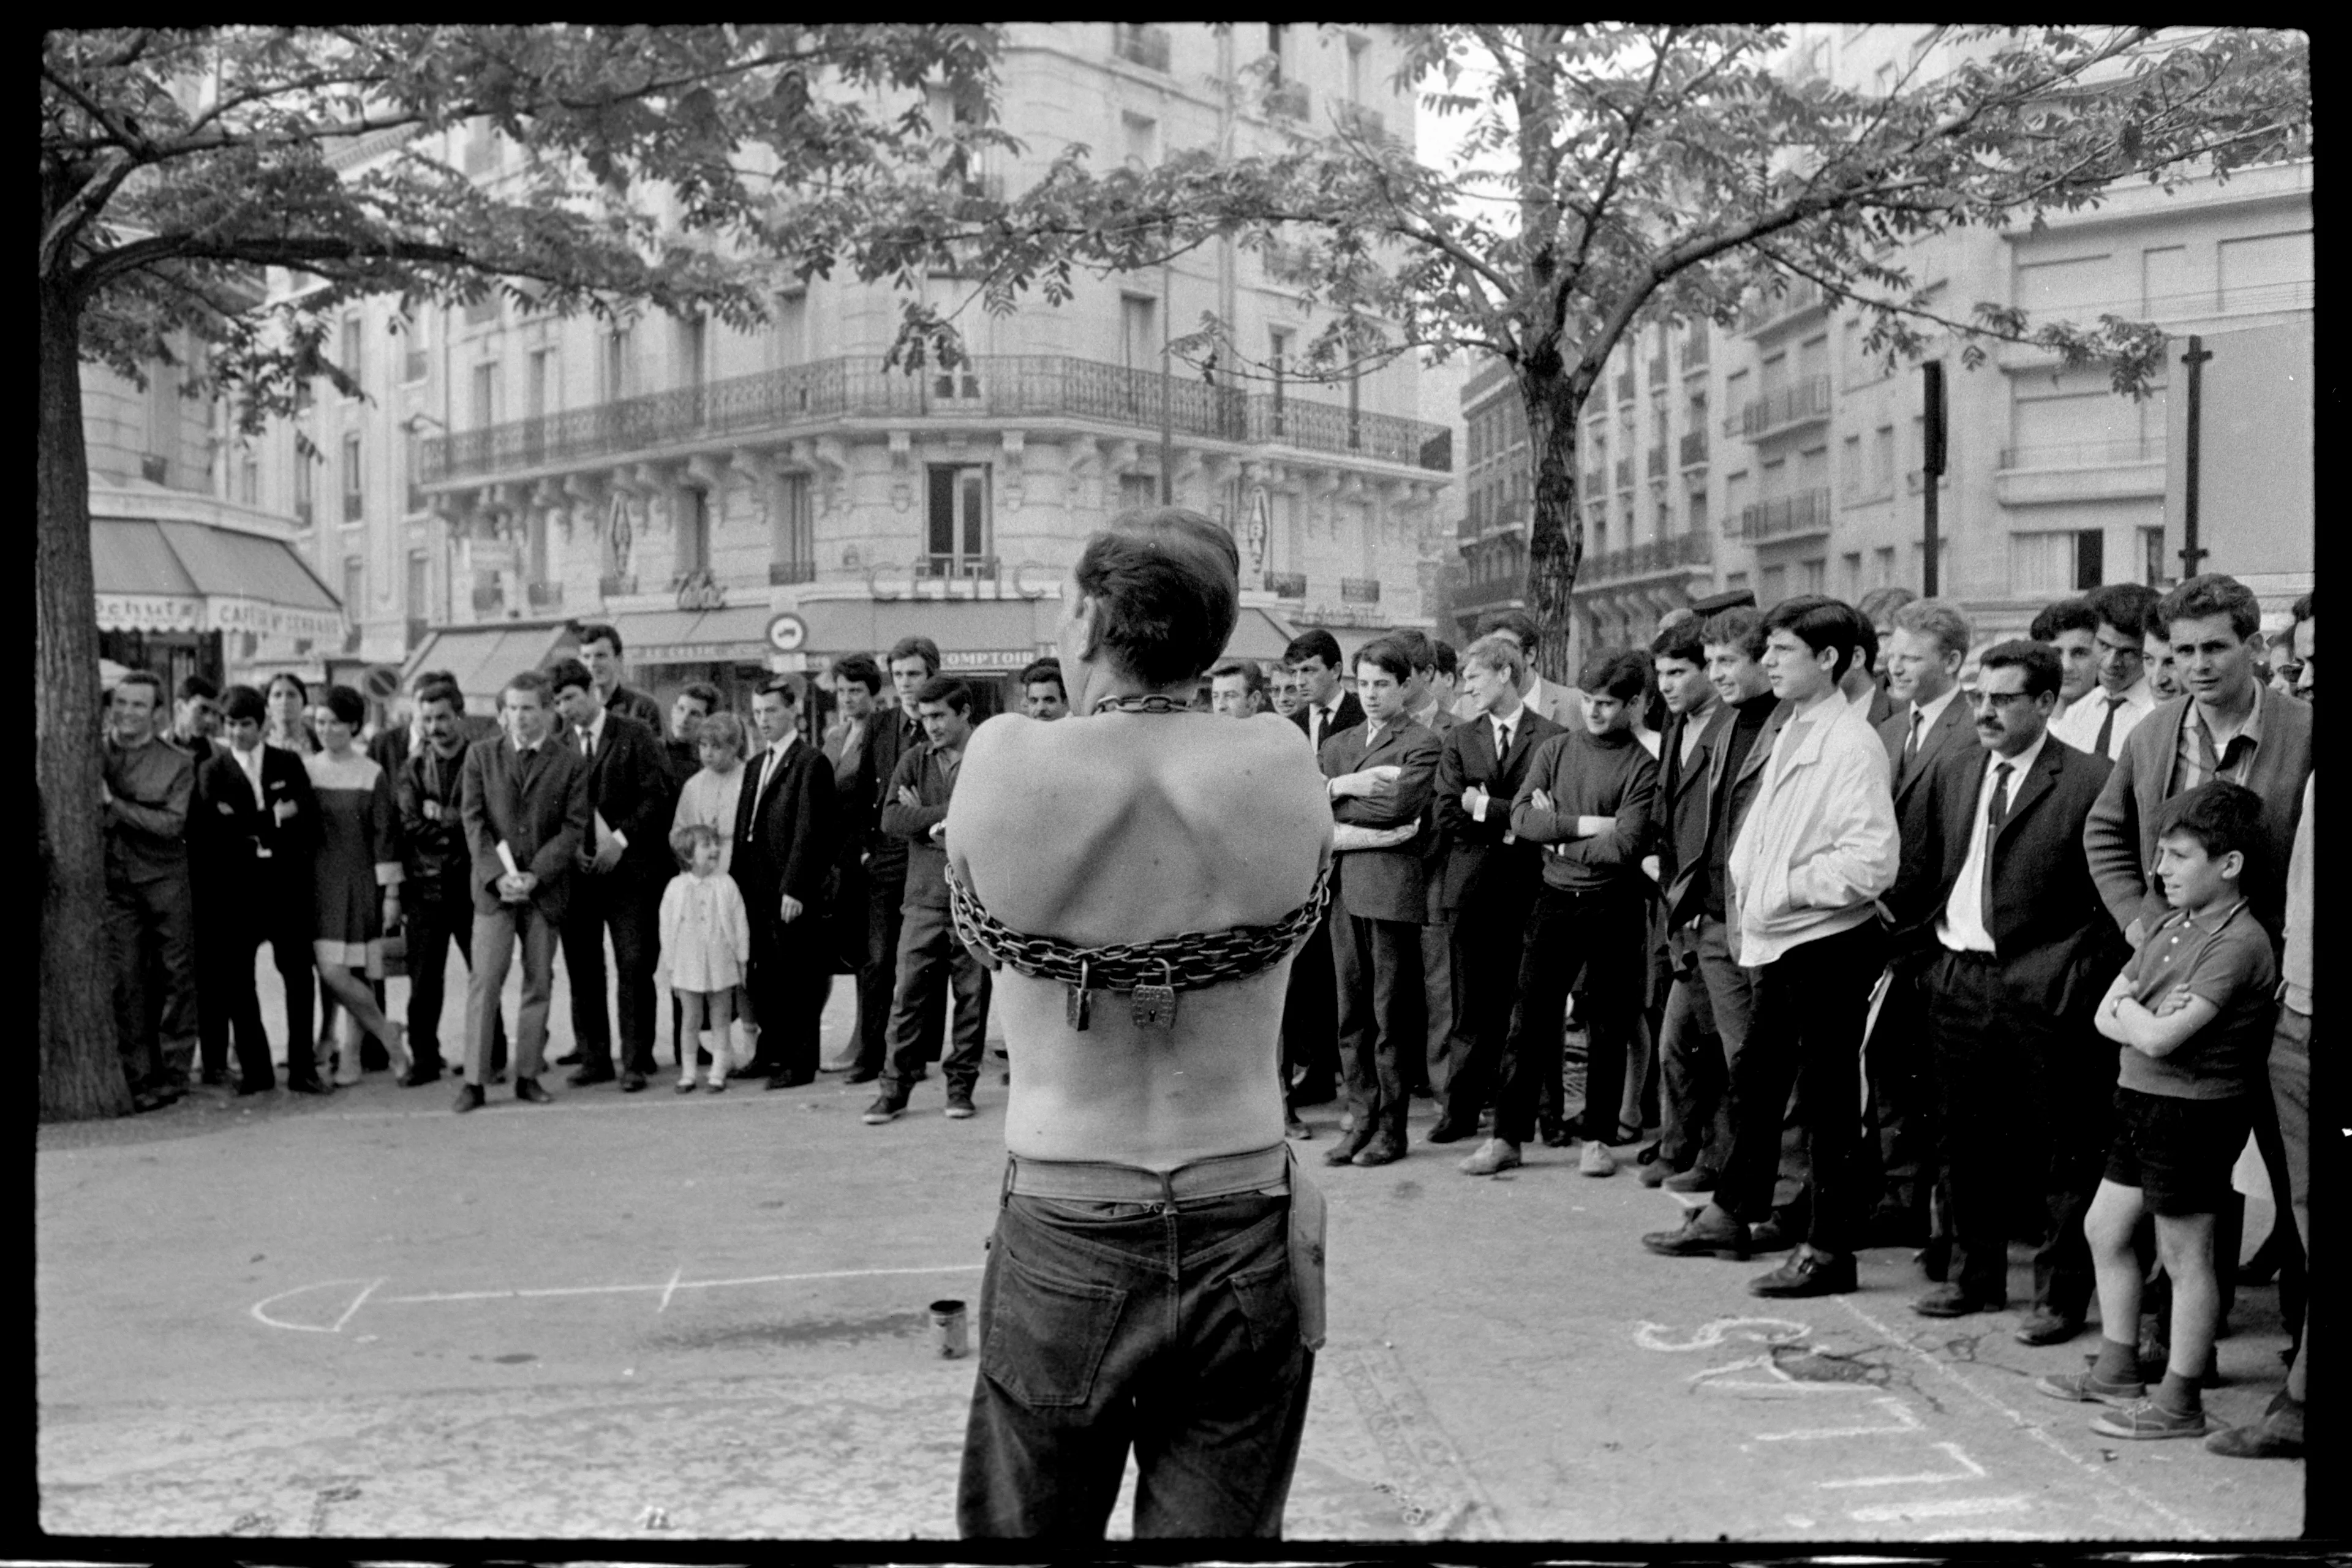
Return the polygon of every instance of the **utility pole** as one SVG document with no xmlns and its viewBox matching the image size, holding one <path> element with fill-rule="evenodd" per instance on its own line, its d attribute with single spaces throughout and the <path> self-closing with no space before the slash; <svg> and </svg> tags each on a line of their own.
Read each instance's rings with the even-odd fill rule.
<svg viewBox="0 0 2352 1568">
<path fill-rule="evenodd" d="M 2183 580 L 2199 574 L 2200 560 L 2210 552 L 2200 546 L 2200 456 L 2201 416 L 2201 365 L 2215 356 L 2202 348 L 2200 336 L 2190 335 L 2181 361 L 2188 368 L 2186 416 L 2183 513 L 2183 546 L 2179 552 L 2183 566 Z"/>
<path fill-rule="evenodd" d="M 1160 494 L 1162 506 L 1174 505 L 1172 484 L 1172 405 L 1171 345 L 1172 327 L 1172 267 L 1163 259 L 1161 287 L 1162 341 L 1160 391 L 1161 403 L 1160 457 Z"/>
<path fill-rule="evenodd" d="M 1935 598 L 1939 590 L 1938 487 L 1946 463 L 1944 365 L 1940 361 L 1930 361 L 1921 366 L 1924 374 L 1923 445 L 1924 542 L 1922 596 Z"/>
</svg>

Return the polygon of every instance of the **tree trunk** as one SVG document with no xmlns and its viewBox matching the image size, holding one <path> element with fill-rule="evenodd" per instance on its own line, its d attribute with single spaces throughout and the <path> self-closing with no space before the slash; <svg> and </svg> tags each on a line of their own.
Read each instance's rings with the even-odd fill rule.
<svg viewBox="0 0 2352 1568">
<path fill-rule="evenodd" d="M 34 585 L 36 596 L 36 760 L 39 845 L 38 1105 L 43 1121 L 121 1115 L 131 1110 L 131 1097 L 119 1056 L 111 1005 L 112 978 L 105 951 L 99 663 L 76 301 L 60 281 L 39 281 L 39 374 L 37 462 L 37 489 Z"/>
<path fill-rule="evenodd" d="M 1580 400 L 1541 387 L 1524 396 L 1531 447 L 1537 462 L 1528 563 L 1528 595 L 1530 611 L 1539 626 L 1539 647 L 1529 650 L 1538 672 L 1548 681 L 1571 687 L 1577 672 L 1569 668 L 1572 630 L 1572 590 L 1580 563 L 1583 545 L 1576 488 L 1575 440 Z"/>
</svg>

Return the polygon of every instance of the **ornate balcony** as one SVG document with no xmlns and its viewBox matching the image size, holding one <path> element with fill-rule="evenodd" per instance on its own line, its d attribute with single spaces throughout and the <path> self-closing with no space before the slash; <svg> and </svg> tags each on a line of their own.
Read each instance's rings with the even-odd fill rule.
<svg viewBox="0 0 2352 1568">
<path fill-rule="evenodd" d="M 822 361 L 428 438 L 422 453 L 426 484 L 595 465 L 622 458 L 857 419 L 889 421 L 960 416 L 1008 420 L 1080 419 L 1156 432 L 1161 426 L 1163 397 L 1173 433 L 1183 437 L 1353 456 L 1439 472 L 1451 471 L 1450 441 L 1443 426 L 1285 395 L 1256 394 L 1149 370 L 1062 356 L 980 356 L 947 371 L 909 377 L 866 358 Z"/>
<path fill-rule="evenodd" d="M 1827 532 L 1831 526 L 1830 492 L 1825 487 L 1751 503 L 1742 508 L 1738 519 L 1726 529 L 1751 543 Z"/>
<path fill-rule="evenodd" d="M 1741 332 L 1751 334 L 1764 331 L 1805 312 L 1822 307 L 1827 302 L 1819 288 L 1811 279 L 1799 279 L 1780 291 L 1759 294 L 1744 307 L 1739 323 Z"/>
<path fill-rule="evenodd" d="M 1640 576 L 1666 574 L 1712 562 L 1712 542 L 1704 532 L 1691 532 L 1664 538 L 1585 558 L 1578 583 L 1579 589 Z"/>
<path fill-rule="evenodd" d="M 1746 439 L 1756 440 L 1796 426 L 1826 421 L 1832 413 L 1831 381 L 1826 374 L 1808 376 L 1748 402 L 1740 412 L 1741 433 Z"/>
</svg>

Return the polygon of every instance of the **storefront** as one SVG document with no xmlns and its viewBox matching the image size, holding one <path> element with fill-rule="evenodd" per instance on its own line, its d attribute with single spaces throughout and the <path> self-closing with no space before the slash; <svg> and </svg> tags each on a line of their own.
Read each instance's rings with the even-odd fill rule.
<svg viewBox="0 0 2352 1568">
<path fill-rule="evenodd" d="M 218 685 L 261 682 L 287 669 L 313 679 L 326 673 L 328 658 L 340 655 L 348 630 L 341 605 L 285 540 L 190 521 L 94 516 L 91 526 L 92 561 L 101 658 L 112 664 L 152 672 L 172 690 L 186 675 L 200 675 Z"/>
<path fill-rule="evenodd" d="M 529 622 L 513 621 L 432 628 L 404 666 L 400 681 L 405 689 L 425 670 L 447 671 L 465 695 L 469 713 L 495 714 L 506 679 L 520 670 L 538 668 L 577 648 L 570 622 L 540 620 Z"/>
</svg>

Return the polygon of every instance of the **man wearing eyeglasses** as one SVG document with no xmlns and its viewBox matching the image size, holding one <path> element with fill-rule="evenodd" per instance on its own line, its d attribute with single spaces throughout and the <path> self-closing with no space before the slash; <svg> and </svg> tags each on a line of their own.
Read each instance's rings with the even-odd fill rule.
<svg viewBox="0 0 2352 1568">
<path fill-rule="evenodd" d="M 2153 589 L 2138 584 L 2114 584 L 2095 589 L 2084 597 L 2097 619 L 2092 646 L 2096 666 L 2096 683 L 2048 725 L 2049 733 L 2074 748 L 2114 760 L 2120 754 L 2126 737 L 2158 701 L 2146 671 L 2144 654 L 2147 618 L 2160 597 Z"/>
</svg>

